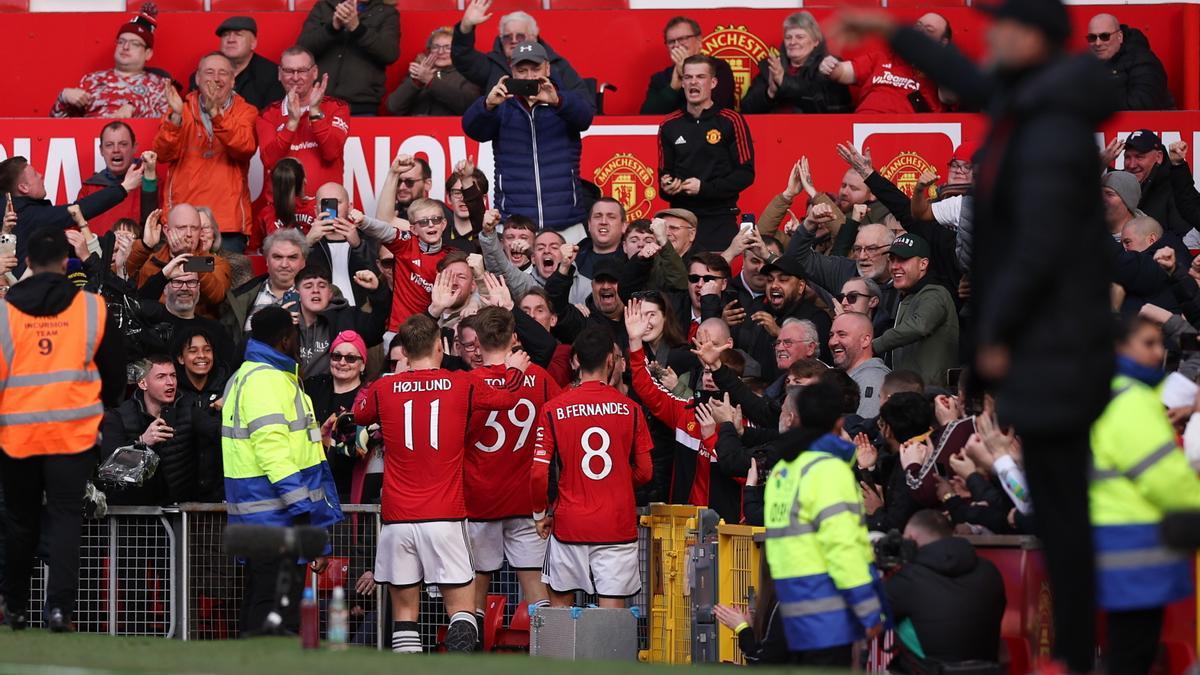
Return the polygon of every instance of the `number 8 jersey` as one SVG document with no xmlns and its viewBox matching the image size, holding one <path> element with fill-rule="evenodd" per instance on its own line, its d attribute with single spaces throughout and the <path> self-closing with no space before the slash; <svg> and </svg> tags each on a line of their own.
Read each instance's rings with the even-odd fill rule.
<svg viewBox="0 0 1200 675">
<path fill-rule="evenodd" d="M 487 521 L 520 517 L 528 519 L 532 511 L 528 482 L 539 412 L 547 401 L 560 393 L 561 389 L 545 370 L 532 363 L 525 372 L 518 392 L 520 399 L 514 407 L 503 411 L 478 410 L 471 415 L 466 438 L 465 492 L 468 518 L 473 521 Z M 491 387 L 502 387 L 506 377 L 505 365 L 497 364 L 473 369 L 469 372 Z"/>
<path fill-rule="evenodd" d="M 606 383 L 590 381 L 564 392 L 544 406 L 537 432 L 533 463 L 531 493 L 535 513 L 545 511 L 548 500 L 549 469 L 553 462 L 559 464 L 558 497 L 554 511 L 553 534 L 558 541 L 571 544 L 616 544 L 637 541 L 637 519 L 634 487 L 648 482 L 652 475 L 651 451 L 652 443 L 641 407 Z"/>
</svg>

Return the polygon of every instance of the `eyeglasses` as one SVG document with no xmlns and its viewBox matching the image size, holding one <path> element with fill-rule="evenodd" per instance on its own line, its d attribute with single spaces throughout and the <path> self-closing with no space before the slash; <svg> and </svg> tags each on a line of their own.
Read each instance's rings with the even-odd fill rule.
<svg viewBox="0 0 1200 675">
<path fill-rule="evenodd" d="M 773 342 L 773 344 L 778 347 L 790 348 L 795 345 L 808 344 L 815 342 L 811 340 L 778 339 Z"/>
<path fill-rule="evenodd" d="M 864 246 L 854 245 L 850 250 L 850 254 L 853 256 L 859 255 L 863 253 L 867 253 L 873 255 L 885 249 L 890 248 L 890 245 L 880 245 Z"/>
<path fill-rule="evenodd" d="M 121 47 L 127 46 L 133 48 L 145 49 L 148 46 L 143 41 L 134 39 L 118 38 L 115 43 Z"/>
<path fill-rule="evenodd" d="M 847 302 L 851 304 L 856 304 L 860 298 L 872 298 L 876 296 L 868 293 L 860 293 L 852 291 L 844 294 L 841 293 L 831 296 L 839 302 Z"/>
<path fill-rule="evenodd" d="M 501 35 L 501 41 L 511 44 L 518 44 L 526 41 L 528 36 L 524 33 L 515 33 L 511 34 Z"/>
<path fill-rule="evenodd" d="M 329 358 L 331 362 L 337 361 L 341 361 L 352 364 L 356 363 L 362 360 L 362 357 L 352 354 L 335 353 L 330 354 Z"/>
<path fill-rule="evenodd" d="M 432 225 L 440 225 L 446 222 L 445 216 L 435 216 L 433 217 L 425 218 L 412 221 L 412 224 L 421 227 L 426 227 Z"/>
<path fill-rule="evenodd" d="M 1110 32 L 1102 32 L 1100 33 L 1087 33 L 1086 38 L 1088 43 L 1093 43 L 1097 41 L 1104 42 L 1108 42 L 1114 34 Z"/>
<path fill-rule="evenodd" d="M 426 179 L 422 179 L 405 178 L 403 179 L 398 179 L 398 183 L 408 188 L 412 187 L 416 184 L 425 180 Z"/>
<path fill-rule="evenodd" d="M 466 352 L 475 352 L 480 350 L 480 345 L 477 343 L 465 343 L 458 340 L 456 343 L 461 351 Z"/>
<path fill-rule="evenodd" d="M 444 45 L 432 45 L 429 50 L 431 52 L 450 52 L 453 47 L 449 44 Z"/>
<path fill-rule="evenodd" d="M 306 74 L 316 67 L 315 64 L 306 68 L 284 68 L 280 67 L 280 72 L 289 76 L 296 76 Z"/>
<path fill-rule="evenodd" d="M 175 288 L 195 288 L 199 286 L 199 281 L 198 280 L 172 280 L 168 283 Z"/>
<path fill-rule="evenodd" d="M 959 160 L 954 160 L 949 163 L 949 169 L 955 171 L 968 172 L 972 172 L 972 165 L 970 162 Z"/>
<path fill-rule="evenodd" d="M 447 192 L 450 197 L 456 199 L 462 199 L 464 194 L 464 190 L 460 188 L 450 188 Z"/>
<path fill-rule="evenodd" d="M 706 275 L 689 274 L 687 277 L 690 283 L 696 283 L 707 282 L 726 279 L 724 276 L 711 275 L 705 274 Z"/>
<path fill-rule="evenodd" d="M 664 44 L 669 47 L 673 47 L 677 45 L 682 44 L 690 40 L 694 39 L 699 36 L 694 34 L 664 40 Z"/>
</svg>

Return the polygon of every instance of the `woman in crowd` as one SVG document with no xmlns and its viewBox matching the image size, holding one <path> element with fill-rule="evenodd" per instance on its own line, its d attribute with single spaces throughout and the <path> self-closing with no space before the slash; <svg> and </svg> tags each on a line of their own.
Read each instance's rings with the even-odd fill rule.
<svg viewBox="0 0 1200 675">
<path fill-rule="evenodd" d="M 391 114 L 403 116 L 461 116 L 482 93 L 478 86 L 468 81 L 454 69 L 451 57 L 451 48 L 453 29 L 449 27 L 439 27 L 432 32 L 427 41 L 425 53 L 419 55 L 409 66 L 408 75 L 402 83 L 387 99 L 387 108 Z"/>
<path fill-rule="evenodd" d="M 223 263 L 230 268 L 230 288 L 237 288 L 250 280 L 253 276 L 252 266 L 248 258 L 243 254 L 230 251 L 222 248 L 222 240 L 219 225 L 211 209 L 206 206 L 201 206 L 196 208 L 200 216 L 201 223 L 200 240 L 200 249 L 215 257 L 218 265 Z"/>
<path fill-rule="evenodd" d="M 194 395 L 205 405 L 215 404 L 221 397 L 230 372 L 217 358 L 214 338 L 207 330 L 197 327 L 190 327 L 181 330 L 175 337 L 173 350 L 177 364 L 177 386 L 180 394 L 188 393 Z"/>
<path fill-rule="evenodd" d="M 356 450 L 354 427 L 352 423 L 347 427 L 338 424 L 337 419 L 341 414 L 352 410 L 356 398 L 365 381 L 367 347 L 364 340 L 356 331 L 346 330 L 339 333 L 332 342 L 329 357 L 329 373 L 305 378 L 304 389 L 312 399 L 313 409 L 318 421 L 332 427 L 335 445 L 329 449 L 330 465 L 341 501 L 348 502 L 350 497 L 351 475 L 360 456 Z"/>
<path fill-rule="evenodd" d="M 813 16 L 806 10 L 790 14 L 783 23 L 784 41 L 780 55 L 767 57 L 759 65 L 759 74 L 743 98 L 741 104 L 741 111 L 748 114 L 765 113 L 842 113 L 853 112 L 848 88 L 821 75 L 818 68 L 828 53 L 819 25 Z"/>
<path fill-rule="evenodd" d="M 271 173 L 271 197 L 257 215 L 247 250 L 255 252 L 259 250 L 264 239 L 273 232 L 286 227 L 298 227 L 306 234 L 314 220 L 317 205 L 314 198 L 306 195 L 306 178 L 304 168 L 298 160 L 286 156 L 278 162 Z"/>
<path fill-rule="evenodd" d="M 646 357 L 652 371 L 656 376 L 672 393 L 681 398 L 691 397 L 691 373 L 699 364 L 695 357 L 687 347 L 685 336 L 681 334 L 670 303 L 662 292 L 654 290 L 637 293 L 633 296 L 641 300 L 644 313 L 646 317 L 647 329 L 642 338 L 647 347 Z"/>
</svg>

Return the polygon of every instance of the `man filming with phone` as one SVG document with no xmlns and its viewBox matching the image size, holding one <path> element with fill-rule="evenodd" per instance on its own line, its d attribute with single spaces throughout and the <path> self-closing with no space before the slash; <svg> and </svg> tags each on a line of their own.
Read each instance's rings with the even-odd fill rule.
<svg viewBox="0 0 1200 675">
<path fill-rule="evenodd" d="M 572 90 L 563 87 L 551 75 L 550 60 L 544 47 L 536 41 L 525 41 L 514 47 L 511 58 L 513 77 L 502 77 L 486 96 L 477 100 L 464 115 L 463 128 L 467 135 L 479 142 L 492 141 L 495 157 L 496 185 L 493 203 L 499 206 L 504 220 L 515 214 L 534 218 L 539 228 L 558 231 L 568 243 L 576 243 L 584 237 L 585 200 L 579 176 L 582 132 L 590 126 L 593 116 L 592 107 Z"/>
<path fill-rule="evenodd" d="M 201 248 L 200 233 L 202 225 L 198 211 L 191 204 L 178 204 L 168 212 L 166 224 L 161 225 L 159 212 L 153 213 L 147 221 L 141 242 L 135 245 L 134 254 L 150 255 L 141 268 L 137 278 L 139 287 L 145 287 L 161 270 L 167 276 L 167 268 L 183 265 L 181 272 L 196 272 L 199 276 L 199 296 L 195 313 L 206 318 L 215 319 L 219 316 L 219 308 L 230 288 L 231 272 L 228 264 L 223 257 L 209 255 Z M 172 267 L 171 263 L 181 257 L 186 258 Z"/>
</svg>

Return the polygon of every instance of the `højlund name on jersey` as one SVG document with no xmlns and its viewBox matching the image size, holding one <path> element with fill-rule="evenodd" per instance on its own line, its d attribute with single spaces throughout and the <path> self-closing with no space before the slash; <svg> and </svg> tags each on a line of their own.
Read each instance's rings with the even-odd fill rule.
<svg viewBox="0 0 1200 675">
<path fill-rule="evenodd" d="M 485 383 L 494 388 L 503 388 L 506 382 L 505 378 L 484 378 Z M 523 375 L 522 387 L 527 388 L 535 388 L 536 384 L 536 377 L 532 375 Z"/>
<path fill-rule="evenodd" d="M 562 419 L 576 417 L 587 417 L 601 415 L 629 415 L 629 408 L 627 404 L 619 402 L 604 402 L 606 403 L 583 404 L 576 404 L 558 408 L 556 412 L 557 419 Z"/>
<path fill-rule="evenodd" d="M 438 391 L 447 391 L 451 389 L 451 380 L 444 378 L 440 379 L 425 381 L 395 381 L 393 384 L 393 393 L 412 393 Z"/>
</svg>

